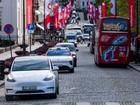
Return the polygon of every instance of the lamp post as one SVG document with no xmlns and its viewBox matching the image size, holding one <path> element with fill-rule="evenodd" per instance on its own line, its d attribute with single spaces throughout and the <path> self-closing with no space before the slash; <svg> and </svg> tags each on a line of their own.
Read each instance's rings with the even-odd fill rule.
<svg viewBox="0 0 140 105">
<path fill-rule="evenodd" d="M 25 37 L 25 0 L 23 0 L 23 41 L 22 46 L 23 44 L 22 48 L 23 46 L 23 53 L 25 56 L 26 52 L 26 48 Z"/>
<path fill-rule="evenodd" d="M 139 6 L 138 7 L 139 2 L 138 1 L 140 0 L 136 0 L 136 22 L 137 20 L 136 25 L 136 33 L 138 36 L 139 32 L 139 12 L 138 14 L 139 10 L 138 12 Z"/>
</svg>

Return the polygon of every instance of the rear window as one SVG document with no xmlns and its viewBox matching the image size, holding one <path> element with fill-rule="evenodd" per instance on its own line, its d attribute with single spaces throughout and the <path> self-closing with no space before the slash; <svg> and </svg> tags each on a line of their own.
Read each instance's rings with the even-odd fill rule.
<svg viewBox="0 0 140 105">
<path fill-rule="evenodd" d="M 69 40 L 75 40 L 76 38 L 76 36 L 67 36 L 65 37 Z"/>
<path fill-rule="evenodd" d="M 66 50 L 49 50 L 47 54 L 49 56 L 70 56 L 71 55 L 70 51 Z"/>
<path fill-rule="evenodd" d="M 123 32 L 127 32 L 128 30 L 128 21 L 124 19 L 120 19 L 116 18 L 118 19 L 114 18 L 116 19 L 111 18 L 109 19 L 104 19 L 102 25 L 102 31 L 110 31 Z"/>
<path fill-rule="evenodd" d="M 84 33 L 87 34 L 89 34 L 92 30 L 93 32 L 93 28 L 95 28 L 91 25 L 84 25 L 83 28 Z"/>
</svg>

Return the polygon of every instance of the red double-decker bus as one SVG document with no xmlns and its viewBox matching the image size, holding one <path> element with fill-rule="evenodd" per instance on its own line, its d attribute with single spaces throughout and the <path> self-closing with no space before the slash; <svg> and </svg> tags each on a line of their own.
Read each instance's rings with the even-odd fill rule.
<svg viewBox="0 0 140 105">
<path fill-rule="evenodd" d="M 130 23 L 129 19 L 124 18 L 120 17 L 103 17 L 102 19 L 101 17 L 99 24 L 97 26 L 95 36 L 95 49 L 94 47 L 95 52 L 94 61 L 95 59 L 95 64 L 99 65 L 104 64 L 120 64 L 125 65 L 125 66 L 129 64 L 130 54 L 131 36 L 130 27 Z"/>
</svg>

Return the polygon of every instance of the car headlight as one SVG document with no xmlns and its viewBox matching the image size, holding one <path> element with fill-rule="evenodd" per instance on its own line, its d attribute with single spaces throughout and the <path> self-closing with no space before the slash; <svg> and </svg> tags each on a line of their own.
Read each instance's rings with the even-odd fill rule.
<svg viewBox="0 0 140 105">
<path fill-rule="evenodd" d="M 16 82 L 16 81 L 13 77 L 12 75 L 8 75 L 7 80 L 9 82 Z"/>
<path fill-rule="evenodd" d="M 53 79 L 53 76 L 48 76 L 50 77 L 46 77 L 42 80 L 46 81 L 49 81 Z"/>
</svg>

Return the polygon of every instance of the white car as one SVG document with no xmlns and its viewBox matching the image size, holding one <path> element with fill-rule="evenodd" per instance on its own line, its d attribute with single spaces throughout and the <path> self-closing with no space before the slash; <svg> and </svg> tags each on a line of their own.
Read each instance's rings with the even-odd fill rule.
<svg viewBox="0 0 140 105">
<path fill-rule="evenodd" d="M 77 35 L 76 34 L 78 33 L 74 32 L 67 31 L 65 34 L 65 37 L 68 43 L 72 43 L 76 46 L 74 47 L 77 47 Z"/>
<path fill-rule="evenodd" d="M 95 25 L 86 23 L 82 26 L 83 28 L 83 36 L 84 40 L 89 40 L 90 38 L 90 33 L 93 32 L 94 28 L 94 26 Z"/>
<path fill-rule="evenodd" d="M 53 67 L 51 61 L 45 56 L 26 56 L 22 57 L 17 57 L 13 62 L 10 72 L 5 80 L 5 96 L 7 101 L 15 99 L 14 98 L 14 96 L 31 95 L 50 95 L 54 98 L 57 98 L 57 94 L 59 93 L 59 89 L 58 74 L 57 70 L 53 70 L 57 68 L 55 67 Z"/>
<path fill-rule="evenodd" d="M 72 56 L 74 60 L 74 65 L 76 68 L 77 64 L 77 53 L 76 53 L 78 50 L 79 49 L 75 47 L 73 43 L 58 43 L 57 42 L 56 47 L 65 47 L 69 48 Z"/>
<path fill-rule="evenodd" d="M 46 55 L 50 58 L 54 65 L 59 67 L 59 71 L 65 71 L 65 70 L 70 72 L 71 73 L 75 72 L 74 71 L 74 64 L 73 57 L 72 57 L 69 49 L 68 48 L 60 47 L 53 47 L 55 48 L 51 48 L 48 50 Z"/>
</svg>

